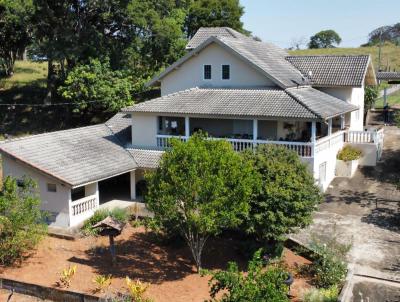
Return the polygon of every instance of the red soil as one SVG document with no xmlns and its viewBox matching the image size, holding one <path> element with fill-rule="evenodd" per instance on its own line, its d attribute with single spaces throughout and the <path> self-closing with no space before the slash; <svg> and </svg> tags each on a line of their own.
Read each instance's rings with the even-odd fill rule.
<svg viewBox="0 0 400 302">
<path fill-rule="evenodd" d="M 17 266 L 1 269 L 0 275 L 4 277 L 47 286 L 56 286 L 60 273 L 63 269 L 73 265 L 77 265 L 77 271 L 72 280 L 69 290 L 74 290 L 82 292 L 93 293 L 95 286 L 92 280 L 98 274 L 106 275 L 110 273 L 113 277 L 110 291 L 124 290 L 124 279 L 126 275 L 133 279 L 137 279 L 150 284 L 147 292 L 147 296 L 158 302 L 176 301 L 174 302 L 203 301 L 209 298 L 208 289 L 209 277 L 202 277 L 196 273 L 189 250 L 185 246 L 179 247 L 164 246 L 155 242 L 143 228 L 134 228 L 127 226 L 121 235 L 116 238 L 117 254 L 117 262 L 116 266 L 111 266 L 108 250 L 108 238 L 82 238 L 72 241 L 47 236 L 32 255 Z M 246 265 L 234 249 L 235 242 L 231 240 L 219 240 L 207 246 L 203 257 L 204 267 L 208 269 L 225 269 L 228 261 L 237 261 L 242 269 Z M 296 297 L 302 288 L 310 287 L 308 281 L 296 274 L 296 266 L 309 263 L 306 259 L 295 254 L 289 250 L 285 250 L 284 257 L 286 263 L 295 276 L 295 281 L 291 290 L 293 301 L 297 301 Z"/>
</svg>

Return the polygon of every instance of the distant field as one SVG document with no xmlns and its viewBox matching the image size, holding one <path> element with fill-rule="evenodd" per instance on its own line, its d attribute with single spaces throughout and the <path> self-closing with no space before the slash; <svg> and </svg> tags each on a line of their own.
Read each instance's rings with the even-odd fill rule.
<svg viewBox="0 0 400 302">
<path fill-rule="evenodd" d="M 389 106 L 391 106 L 395 104 L 400 104 L 400 91 L 398 91 L 387 97 Z M 383 106 L 383 98 L 380 98 L 376 101 L 375 106 L 377 108 L 382 108 Z"/>
<path fill-rule="evenodd" d="M 290 54 L 295 55 L 366 55 L 371 54 L 374 64 L 374 66 L 377 70 L 378 62 L 378 49 L 377 45 L 372 47 L 346 48 L 340 48 L 318 49 L 311 49 L 290 51 Z M 386 44 L 382 47 L 381 62 L 381 67 L 384 68 L 388 65 L 391 70 L 395 70 L 400 71 L 400 47 L 392 44 Z"/>
<path fill-rule="evenodd" d="M 17 61 L 15 64 L 14 74 L 12 77 L 0 79 L 0 89 L 4 89 L 4 90 L 12 88 L 26 86 L 26 85 L 40 87 L 46 87 L 47 69 L 47 62 L 39 62 L 21 61 Z"/>
</svg>

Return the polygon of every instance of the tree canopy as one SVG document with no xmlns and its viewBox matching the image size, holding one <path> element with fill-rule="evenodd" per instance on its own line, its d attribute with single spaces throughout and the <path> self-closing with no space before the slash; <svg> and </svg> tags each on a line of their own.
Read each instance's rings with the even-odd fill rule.
<svg viewBox="0 0 400 302">
<path fill-rule="evenodd" d="M 154 222 L 162 231 L 181 234 L 189 246 L 198 269 L 201 269 L 201 256 L 205 243 L 210 236 L 219 234 L 224 229 L 238 226 L 248 211 L 249 199 L 252 193 L 253 176 L 252 167 L 240 154 L 234 151 L 229 143 L 225 141 L 209 140 L 201 134 L 195 134 L 186 143 L 178 140 L 173 140 L 171 149 L 165 152 L 157 169 L 146 175 L 148 190 L 145 200 L 147 206 L 154 214 Z"/>
<path fill-rule="evenodd" d="M 311 37 L 308 45 L 310 49 L 321 48 L 332 48 L 341 43 L 341 39 L 339 35 L 333 30 L 324 30 L 317 33 L 313 36 Z"/>
<path fill-rule="evenodd" d="M 294 152 L 284 147 L 275 145 L 262 145 L 257 148 L 256 152 L 249 152 L 245 154 L 247 161 L 252 162 L 257 173 L 258 181 L 254 183 L 254 195 L 250 202 L 250 211 L 247 222 L 247 230 L 250 234 L 254 234 L 260 240 L 282 240 L 284 236 L 310 224 L 312 219 L 312 214 L 321 200 L 322 196 L 319 189 L 314 183 L 314 178 L 308 170 L 306 165 L 301 162 L 299 156 Z"/>
<path fill-rule="evenodd" d="M 368 36 L 368 45 L 375 45 L 381 42 L 389 42 L 393 43 L 397 45 L 400 45 L 400 23 L 395 23 L 397 24 L 391 25 L 382 26 L 370 32 Z"/>
</svg>

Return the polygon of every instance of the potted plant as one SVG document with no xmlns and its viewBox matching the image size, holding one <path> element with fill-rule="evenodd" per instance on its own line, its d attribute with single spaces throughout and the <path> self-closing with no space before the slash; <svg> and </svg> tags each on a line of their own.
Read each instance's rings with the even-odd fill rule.
<svg viewBox="0 0 400 302">
<path fill-rule="evenodd" d="M 349 145 L 348 145 L 339 151 L 339 152 L 337 156 L 336 169 L 336 176 L 343 177 L 352 177 L 354 174 L 358 166 L 358 161 L 362 156 L 362 151 L 356 148 Z"/>
</svg>

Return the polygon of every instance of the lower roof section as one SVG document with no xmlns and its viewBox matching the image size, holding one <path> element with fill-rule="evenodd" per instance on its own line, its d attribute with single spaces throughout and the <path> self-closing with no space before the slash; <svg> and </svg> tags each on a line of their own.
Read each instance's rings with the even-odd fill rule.
<svg viewBox="0 0 400 302">
<path fill-rule="evenodd" d="M 161 157 L 164 152 L 164 151 L 155 150 L 139 149 L 135 149 L 131 148 L 133 149 L 127 149 L 127 150 L 133 157 L 139 168 L 150 169 L 155 169 L 158 167 Z"/>
<path fill-rule="evenodd" d="M 275 118 L 286 118 L 310 120 L 321 120 L 359 109 L 358 107 L 308 86 L 297 87 L 284 90 L 277 88 L 249 89 L 228 89 L 194 88 L 170 94 L 123 109 L 126 112 L 135 112 L 161 114 L 176 114 L 224 116 L 234 117 Z"/>
<path fill-rule="evenodd" d="M 117 134 L 112 131 L 109 127 L 118 122 L 115 119 L 111 122 L 104 124 L 36 135 L 8 141 L 0 144 L 0 152 L 50 176 L 71 187 L 75 187 L 92 182 L 111 177 L 136 169 L 138 166 L 132 156 L 124 149 L 122 140 L 118 138 Z M 124 115 L 119 114 L 116 118 L 124 118 Z"/>
</svg>

